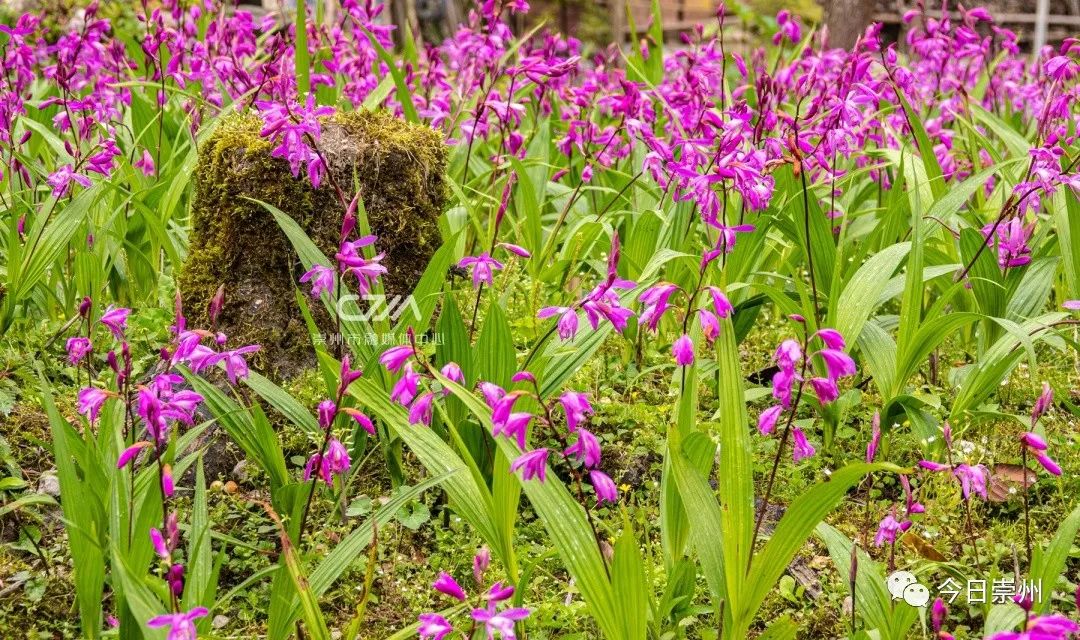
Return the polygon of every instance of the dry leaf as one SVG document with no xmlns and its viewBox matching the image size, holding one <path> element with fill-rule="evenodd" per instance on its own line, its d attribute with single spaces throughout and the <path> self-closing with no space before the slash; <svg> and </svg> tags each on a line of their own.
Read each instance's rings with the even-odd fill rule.
<svg viewBox="0 0 1080 640">
<path fill-rule="evenodd" d="M 1012 493 L 1018 490 L 1025 490 L 1036 482 L 1037 477 L 1035 472 L 1020 465 L 1010 464 L 998 464 L 993 467 L 988 484 L 988 501 L 1001 503 L 1007 501 Z"/>
<path fill-rule="evenodd" d="M 907 531 L 901 539 L 901 544 L 914 551 L 924 558 L 938 562 L 942 562 L 946 561 L 946 557 L 929 542 L 912 531 Z"/>
</svg>

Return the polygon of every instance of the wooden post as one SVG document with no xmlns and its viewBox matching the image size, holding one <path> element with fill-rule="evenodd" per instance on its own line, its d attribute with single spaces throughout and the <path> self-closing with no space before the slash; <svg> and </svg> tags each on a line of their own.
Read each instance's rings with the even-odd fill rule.
<svg viewBox="0 0 1080 640">
<path fill-rule="evenodd" d="M 873 20 L 875 5 L 875 0 L 828 0 L 824 3 L 825 9 L 825 22 L 828 28 L 829 40 L 829 46 L 837 48 L 850 49 L 866 28 Z"/>
<path fill-rule="evenodd" d="M 1035 26 L 1033 40 L 1032 55 L 1037 58 L 1041 50 L 1046 43 L 1049 12 L 1049 0 L 1037 0 Z"/>
<path fill-rule="evenodd" d="M 625 14 L 626 8 L 624 0 L 608 0 L 612 40 L 612 41 L 621 47 L 624 43 L 626 38 L 625 27 Z"/>
</svg>

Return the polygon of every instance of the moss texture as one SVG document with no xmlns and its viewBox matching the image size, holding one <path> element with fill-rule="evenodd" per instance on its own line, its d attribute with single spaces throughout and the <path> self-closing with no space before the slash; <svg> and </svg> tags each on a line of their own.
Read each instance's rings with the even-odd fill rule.
<svg viewBox="0 0 1080 640">
<path fill-rule="evenodd" d="M 270 203 L 297 221 L 326 255 L 334 256 L 344 211 L 328 179 L 315 190 L 303 174 L 294 179 L 285 160 L 271 156 L 272 144 L 258 135 L 263 123 L 257 115 L 226 116 L 201 150 L 196 170 L 190 251 L 178 279 L 186 310 L 194 326 L 207 326 L 206 307 L 220 284 L 224 284 L 226 303 L 217 325 L 233 346 L 254 343 L 263 345 L 254 364 L 276 377 L 288 377 L 314 362 L 308 334 L 292 292 L 303 269 L 289 242 L 269 212 L 246 197 Z M 447 150 L 441 134 L 428 127 L 406 123 L 385 112 L 342 112 L 325 120 L 319 145 L 338 184 L 349 193 L 358 184 L 373 233 L 378 236 L 377 250 L 386 254 L 383 263 L 390 270 L 383 281 L 389 295 L 410 293 L 439 243 L 438 219 L 446 201 L 444 174 Z"/>
</svg>

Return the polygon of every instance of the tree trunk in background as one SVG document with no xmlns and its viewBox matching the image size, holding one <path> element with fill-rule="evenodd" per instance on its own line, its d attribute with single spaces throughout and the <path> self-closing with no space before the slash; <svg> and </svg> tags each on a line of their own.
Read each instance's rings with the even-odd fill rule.
<svg viewBox="0 0 1080 640">
<path fill-rule="evenodd" d="M 824 21 L 828 28 L 830 46 L 836 48 L 850 49 L 872 21 L 876 4 L 875 0 L 822 0 L 825 13 Z"/>
</svg>

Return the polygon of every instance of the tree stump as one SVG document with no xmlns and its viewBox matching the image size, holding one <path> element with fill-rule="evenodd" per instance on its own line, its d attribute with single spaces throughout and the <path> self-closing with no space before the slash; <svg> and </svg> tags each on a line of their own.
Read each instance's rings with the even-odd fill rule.
<svg viewBox="0 0 1080 640">
<path fill-rule="evenodd" d="M 271 155 L 274 144 L 258 135 L 264 123 L 256 114 L 225 116 L 201 149 L 196 169 L 189 255 L 179 274 L 178 284 L 191 327 L 209 327 L 208 305 L 220 285 L 224 285 L 225 303 L 216 328 L 227 335 L 230 348 L 255 342 L 263 347 L 252 359 L 254 365 L 276 379 L 287 378 L 314 364 L 314 349 L 294 293 L 303 268 L 291 244 L 269 212 L 252 198 L 273 205 L 296 221 L 331 261 L 336 252 L 344 209 L 328 179 L 315 190 L 304 173 L 294 179 L 286 160 Z M 386 255 L 382 262 L 389 270 L 383 280 L 388 294 L 409 294 L 441 241 L 437 224 L 446 200 L 445 168 L 447 148 L 441 134 L 430 127 L 406 123 L 385 112 L 347 112 L 324 119 L 319 146 L 336 181 L 349 198 L 358 185 L 372 232 L 379 237 L 375 248 Z M 328 326 L 326 312 L 317 303 L 312 305 Z"/>
</svg>

